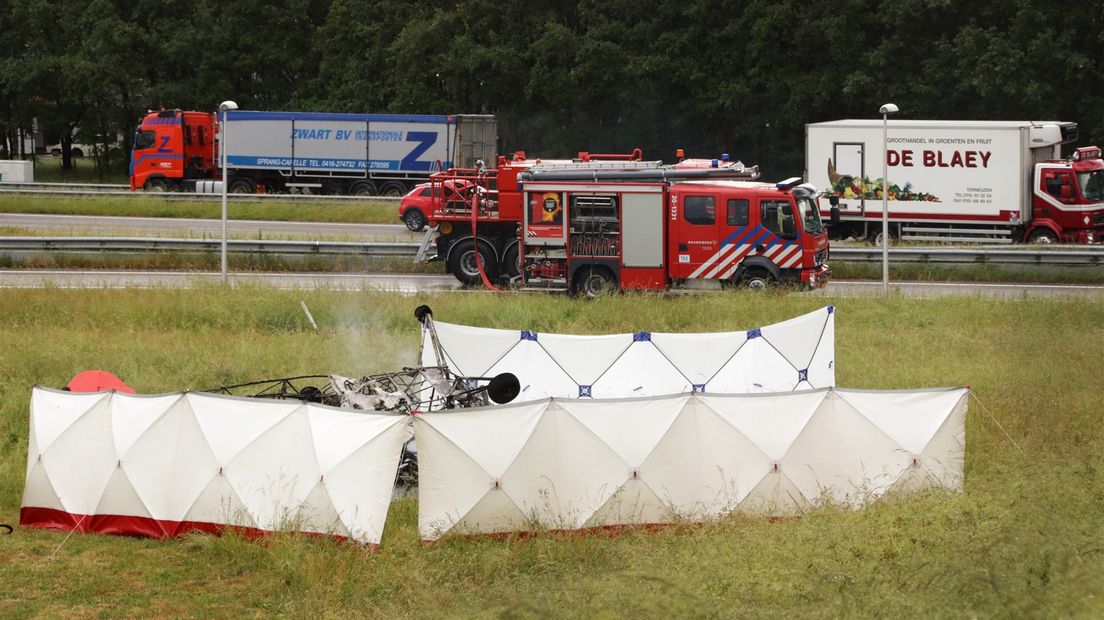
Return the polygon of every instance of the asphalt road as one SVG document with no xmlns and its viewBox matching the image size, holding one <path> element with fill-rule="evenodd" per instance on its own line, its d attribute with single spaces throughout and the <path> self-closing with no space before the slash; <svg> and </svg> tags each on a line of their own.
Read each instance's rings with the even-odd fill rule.
<svg viewBox="0 0 1104 620">
<path fill-rule="evenodd" d="M 211 219 L 57 215 L 35 214 L 0 214 L 0 227 L 20 228 L 49 233 L 61 231 L 109 231 L 113 234 L 133 234 L 156 235 L 191 233 L 212 236 L 221 235 L 221 220 Z M 397 237 L 401 240 L 419 241 L 423 233 L 411 233 L 403 224 L 362 224 L 307 222 L 286 222 L 243 220 L 227 220 L 228 234 L 254 234 L 258 233 L 286 235 L 323 235 L 373 238 L 383 236 Z"/>
<path fill-rule="evenodd" d="M 481 288 L 463 289 L 455 279 L 445 275 L 397 274 L 294 273 L 249 273 L 230 273 L 230 284 L 259 284 L 286 289 L 377 290 L 408 294 L 426 292 L 484 292 Z M 1 270 L 0 275 L 0 288 L 150 288 L 161 287 L 180 288 L 215 285 L 222 281 L 219 273 L 203 272 L 100 271 L 28 270 Z M 1000 298 L 1042 297 L 1053 298 L 1094 298 L 1104 300 L 1104 286 L 1027 284 L 927 283 L 922 282 L 890 283 L 891 293 L 920 298 L 961 295 Z M 836 280 L 826 289 L 795 294 L 800 295 L 842 297 L 868 297 L 882 295 L 882 282 Z M 723 294 L 750 294 L 730 292 Z M 686 291 L 691 294 L 703 291 Z"/>
</svg>

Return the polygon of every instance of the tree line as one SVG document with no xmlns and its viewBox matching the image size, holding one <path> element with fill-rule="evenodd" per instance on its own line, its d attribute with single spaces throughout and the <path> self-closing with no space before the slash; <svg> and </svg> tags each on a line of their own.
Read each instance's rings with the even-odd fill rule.
<svg viewBox="0 0 1104 620">
<path fill-rule="evenodd" d="M 805 123 L 844 118 L 874 118 L 881 103 L 895 102 L 902 118 L 1067 120 L 1080 122 L 1082 145 L 1104 143 L 1104 0 L 1067 3 L 1044 0 L 992 0 L 981 4 L 943 0 L 781 0 L 646 2 L 635 0 L 535 0 L 528 2 L 381 0 L 6 0 L 0 7 L 0 158 L 18 155 L 18 132 L 35 118 L 50 136 L 65 142 L 78 126 L 84 140 L 122 134 L 128 152 L 135 124 L 148 109 L 214 110 L 222 100 L 234 99 L 242 109 L 390 113 L 493 113 L 499 117 L 500 150 L 561 157 L 578 151 L 625 152 L 640 146 L 647 157 L 671 160 L 677 147 L 694 156 L 714 157 L 723 152 L 762 167 L 768 179 L 802 173 Z"/>
</svg>

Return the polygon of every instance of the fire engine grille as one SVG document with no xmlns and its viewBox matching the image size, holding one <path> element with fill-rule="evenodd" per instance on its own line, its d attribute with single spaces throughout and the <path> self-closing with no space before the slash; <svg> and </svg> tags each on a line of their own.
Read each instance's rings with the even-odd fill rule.
<svg viewBox="0 0 1104 620">
<path fill-rule="evenodd" d="M 815 254 L 815 259 L 814 266 L 819 266 L 823 265 L 826 261 L 828 257 L 828 248 L 820 251 Z"/>
<path fill-rule="evenodd" d="M 1093 219 L 1094 225 L 1100 225 L 1104 224 L 1104 212 L 1098 213 L 1094 215 Z"/>
</svg>

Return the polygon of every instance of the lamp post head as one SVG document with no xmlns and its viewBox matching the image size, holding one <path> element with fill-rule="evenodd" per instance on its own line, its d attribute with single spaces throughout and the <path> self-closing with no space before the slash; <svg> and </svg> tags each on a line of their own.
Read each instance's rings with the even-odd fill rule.
<svg viewBox="0 0 1104 620">
<path fill-rule="evenodd" d="M 879 110 L 879 114 L 885 115 L 894 114 L 898 112 L 899 110 L 898 106 L 892 103 L 888 103 L 881 106 Z"/>
<path fill-rule="evenodd" d="M 237 110 L 238 106 L 235 101 L 230 100 L 222 102 L 219 106 L 219 110 L 222 111 Z"/>
</svg>

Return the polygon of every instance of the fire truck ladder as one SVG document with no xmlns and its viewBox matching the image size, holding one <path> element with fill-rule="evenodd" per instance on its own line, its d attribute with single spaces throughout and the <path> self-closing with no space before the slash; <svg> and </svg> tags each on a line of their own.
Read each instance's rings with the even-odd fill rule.
<svg viewBox="0 0 1104 620">
<path fill-rule="evenodd" d="M 654 170 L 663 167 L 663 161 L 630 161 L 622 160 L 618 161 L 592 160 L 593 161 L 545 162 L 535 164 L 528 169 L 528 173 L 558 171 L 607 171 Z"/>
</svg>

